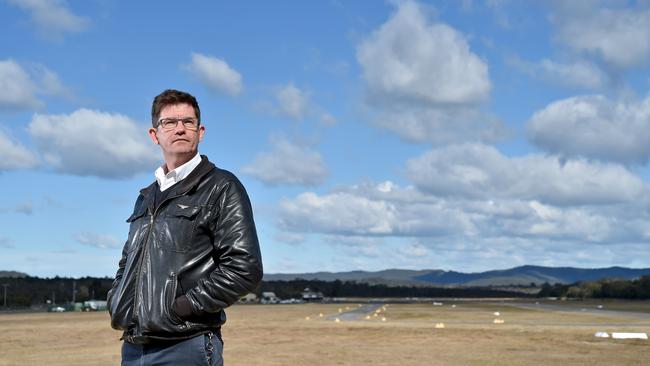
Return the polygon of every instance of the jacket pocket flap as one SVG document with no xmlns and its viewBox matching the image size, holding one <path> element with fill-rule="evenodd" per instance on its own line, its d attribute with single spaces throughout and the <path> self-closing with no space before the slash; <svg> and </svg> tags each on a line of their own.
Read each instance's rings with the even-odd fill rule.
<svg viewBox="0 0 650 366">
<path fill-rule="evenodd" d="M 166 214 L 166 216 L 178 217 L 182 217 L 190 219 L 197 215 L 201 208 L 200 206 L 195 206 L 185 205 L 178 203 L 173 203 L 169 208 Z"/>
</svg>

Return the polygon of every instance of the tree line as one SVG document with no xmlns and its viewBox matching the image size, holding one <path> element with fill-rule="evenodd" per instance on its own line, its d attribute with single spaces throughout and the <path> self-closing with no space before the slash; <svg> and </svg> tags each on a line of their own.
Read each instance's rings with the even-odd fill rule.
<svg viewBox="0 0 650 366">
<path fill-rule="evenodd" d="M 37 277 L 25 276 L 20 278 L 12 277 L 0 278 L 0 306 L 4 306 L 6 302 L 6 308 L 26 308 L 31 307 L 35 309 L 45 308 L 49 305 L 66 304 L 73 302 L 81 302 L 89 300 L 104 300 L 111 287 L 113 279 L 109 278 L 81 277 L 83 278 L 67 278 L 57 277 L 44 279 Z M 5 296 L 5 287 L 6 289 L 6 299 Z"/>
<path fill-rule="evenodd" d="M 324 297 L 364 297 L 368 298 L 381 297 L 403 298 L 408 297 L 456 297 L 469 298 L 492 297 L 523 297 L 530 296 L 519 292 L 487 287 L 453 287 L 391 286 L 383 284 L 371 284 L 352 281 L 326 281 L 298 279 L 287 281 L 263 281 L 254 292 L 259 296 L 263 292 L 274 292 L 280 299 L 302 298 L 302 292 L 307 288 L 315 292 L 321 292 Z M 0 308 L 26 308 L 43 309 L 50 305 L 65 304 L 90 300 L 104 300 L 111 287 L 113 279 L 108 277 L 102 278 L 88 277 L 76 278 L 65 278 L 57 277 L 44 279 L 36 277 L 26 276 L 18 278 L 0 278 Z M 543 284 L 537 296 L 540 297 L 593 298 L 644 299 L 650 299 L 650 276 L 643 276 L 635 280 L 621 280 L 609 279 L 571 284 Z"/>
<path fill-rule="evenodd" d="M 538 295 L 540 297 L 550 297 L 567 298 L 586 299 L 591 298 L 606 299 L 606 298 L 643 300 L 650 299 L 650 276 L 642 276 L 638 279 L 632 280 L 604 279 L 596 281 L 586 281 L 573 284 L 559 284 L 551 285 L 547 283 L 543 284 Z"/>
</svg>

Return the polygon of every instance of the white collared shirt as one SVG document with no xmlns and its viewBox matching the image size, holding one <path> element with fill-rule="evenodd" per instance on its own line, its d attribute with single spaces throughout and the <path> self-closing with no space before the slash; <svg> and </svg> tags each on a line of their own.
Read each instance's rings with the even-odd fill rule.
<svg viewBox="0 0 650 366">
<path fill-rule="evenodd" d="M 157 169 L 154 174 L 157 181 L 159 185 L 161 192 L 166 190 L 171 187 L 185 178 L 198 166 L 201 161 L 201 157 L 198 152 L 192 159 L 180 166 L 171 171 L 166 174 L 165 175 L 164 170 L 165 164 Z"/>
</svg>

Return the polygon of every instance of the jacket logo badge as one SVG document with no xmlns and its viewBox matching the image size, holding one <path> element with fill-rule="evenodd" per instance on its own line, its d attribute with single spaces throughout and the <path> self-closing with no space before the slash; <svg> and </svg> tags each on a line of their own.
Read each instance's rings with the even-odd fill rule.
<svg viewBox="0 0 650 366">
<path fill-rule="evenodd" d="M 177 204 L 178 207 L 182 209 L 186 209 L 190 206 L 179 204 Z"/>
</svg>

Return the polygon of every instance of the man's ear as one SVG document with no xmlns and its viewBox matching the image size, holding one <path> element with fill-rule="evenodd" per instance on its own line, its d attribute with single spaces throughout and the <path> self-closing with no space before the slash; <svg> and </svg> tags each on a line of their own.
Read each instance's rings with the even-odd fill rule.
<svg viewBox="0 0 650 366">
<path fill-rule="evenodd" d="M 148 131 L 148 133 L 150 137 L 153 142 L 154 143 L 158 145 L 159 143 L 156 133 L 158 131 L 154 128 L 150 128 Z"/>
<path fill-rule="evenodd" d="M 205 128 L 204 125 L 201 124 L 199 127 L 199 140 L 200 142 L 203 138 L 205 132 Z"/>
</svg>

